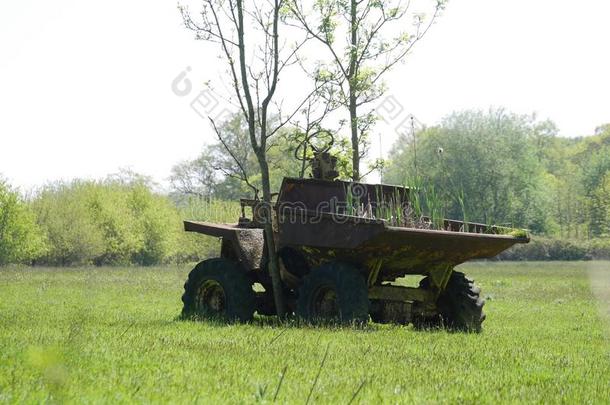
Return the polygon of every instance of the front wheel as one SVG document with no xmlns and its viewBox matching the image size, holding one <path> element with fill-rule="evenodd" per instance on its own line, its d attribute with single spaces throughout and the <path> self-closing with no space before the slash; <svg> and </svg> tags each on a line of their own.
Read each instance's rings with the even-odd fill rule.
<svg viewBox="0 0 610 405">
<path fill-rule="evenodd" d="M 362 325 L 368 321 L 369 311 L 368 289 L 364 278 L 357 268 L 345 263 L 331 262 L 314 269 L 305 277 L 298 291 L 297 314 L 300 318 L 313 323 L 336 322 L 344 324 L 353 324 Z"/>
<path fill-rule="evenodd" d="M 245 270 L 235 262 L 222 258 L 216 258 L 200 262 L 190 273 L 184 287 L 182 317 L 188 317 L 195 316 L 232 321 L 247 322 L 252 320 L 255 307 L 255 294 L 252 288 L 252 282 L 247 276 Z"/>
</svg>

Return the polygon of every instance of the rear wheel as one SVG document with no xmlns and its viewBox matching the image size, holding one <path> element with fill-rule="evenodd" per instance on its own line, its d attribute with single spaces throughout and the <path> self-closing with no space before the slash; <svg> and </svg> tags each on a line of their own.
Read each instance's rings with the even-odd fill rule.
<svg viewBox="0 0 610 405">
<path fill-rule="evenodd" d="M 255 307 L 255 294 L 252 288 L 252 282 L 247 276 L 245 270 L 235 262 L 222 258 L 204 260 L 196 266 L 190 273 L 184 287 L 182 316 L 186 317 L 197 316 L 232 321 L 248 322 L 252 320 Z"/>
<path fill-rule="evenodd" d="M 482 328 L 482 323 L 485 319 L 483 308 L 485 302 L 480 296 L 480 288 L 475 285 L 473 280 L 467 278 L 464 273 L 454 271 L 451 275 L 446 287 L 440 295 L 437 301 L 437 306 L 439 313 L 437 317 L 419 318 L 415 319 L 414 323 L 416 327 L 425 327 L 444 326 L 454 330 L 474 332 L 480 332 Z M 420 282 L 420 288 L 430 289 L 430 279 L 427 277 Z"/>
<path fill-rule="evenodd" d="M 314 323 L 337 322 L 344 324 L 365 324 L 368 320 L 369 306 L 368 291 L 364 277 L 355 267 L 345 263 L 331 262 L 314 269 L 303 279 L 303 283 L 298 290 L 297 315 L 306 321 Z"/>
</svg>

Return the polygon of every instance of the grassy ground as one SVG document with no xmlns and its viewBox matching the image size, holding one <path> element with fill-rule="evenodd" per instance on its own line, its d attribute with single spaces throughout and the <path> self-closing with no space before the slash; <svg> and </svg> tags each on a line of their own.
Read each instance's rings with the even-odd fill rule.
<svg viewBox="0 0 610 405">
<path fill-rule="evenodd" d="M 485 331 L 479 335 L 433 331 L 415 331 L 411 328 L 373 325 L 364 330 L 281 327 L 266 319 L 246 326 L 226 326 L 177 320 L 182 285 L 189 268 L 79 269 L 0 269 L 0 402 L 191 402 L 227 402 L 232 403 L 271 402 L 282 379 L 276 401 L 284 403 L 305 403 L 310 394 L 312 403 L 347 403 L 355 396 L 354 403 L 459 403 L 527 402 L 610 403 L 610 343 L 602 314 L 609 309 L 599 304 L 608 297 L 610 273 L 609 262 L 585 263 L 481 263 L 459 267 L 478 281 L 487 297 Z M 320 369 L 326 349 L 329 355 Z"/>
</svg>

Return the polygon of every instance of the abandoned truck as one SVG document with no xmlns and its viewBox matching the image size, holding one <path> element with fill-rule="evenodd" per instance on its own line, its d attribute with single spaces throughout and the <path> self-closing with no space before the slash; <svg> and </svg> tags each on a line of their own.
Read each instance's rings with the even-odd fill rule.
<svg viewBox="0 0 610 405">
<path fill-rule="evenodd" d="M 314 178 L 285 178 L 271 210 L 274 218 L 273 235 L 280 260 L 280 274 L 288 311 L 308 322 L 366 323 L 371 318 L 374 322 L 410 324 L 420 327 L 442 326 L 458 330 L 479 331 L 485 318 L 480 289 L 462 273 L 454 270 L 455 266 L 473 259 L 490 258 L 517 243 L 527 243 L 530 239 L 525 231 L 474 223 L 414 216 L 410 188 L 376 184 L 368 184 L 335 180 L 336 172 L 324 173 L 314 170 Z M 222 238 L 219 257 L 206 260 L 196 265 L 189 275 L 184 287 L 183 314 L 248 322 L 254 314 L 275 315 L 271 278 L 267 268 L 267 252 L 262 224 L 257 213 L 260 203 L 255 200 L 242 200 L 242 216 L 237 224 L 218 224 L 185 220 L 185 230 Z M 397 285 L 396 280 L 407 275 L 422 275 L 418 287 Z M 246 218 L 245 207 L 252 207 L 252 218 Z"/>
</svg>

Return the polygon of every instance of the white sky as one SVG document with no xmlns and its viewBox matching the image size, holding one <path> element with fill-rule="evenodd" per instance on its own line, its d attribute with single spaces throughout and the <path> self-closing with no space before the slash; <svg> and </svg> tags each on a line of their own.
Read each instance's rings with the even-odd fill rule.
<svg viewBox="0 0 610 405">
<path fill-rule="evenodd" d="M 93 2 L 70 0 L 3 0 L 0 4 L 0 172 L 14 184 L 25 189 L 55 179 L 102 177 L 123 167 L 129 167 L 163 182 L 175 162 L 196 156 L 204 143 L 214 140 L 206 122 L 193 111 L 189 104 L 205 79 L 217 77 L 217 59 L 206 54 L 203 44 L 195 41 L 183 27 L 174 1 L 112 0 Z M 610 70 L 610 3 L 606 0 L 452 0 L 444 14 L 403 66 L 399 65 L 388 79 L 395 98 L 422 122 L 431 125 L 453 110 L 502 106 L 519 113 L 537 112 L 540 118 L 552 118 L 565 136 L 591 134 L 596 126 L 610 121 L 610 81 L 608 77 Z M 172 92 L 171 81 L 187 67 L 193 67 L 189 75 L 195 88 L 189 96 L 179 97 Z M 392 135 L 384 143 L 384 150 L 391 143 Z"/>
</svg>

